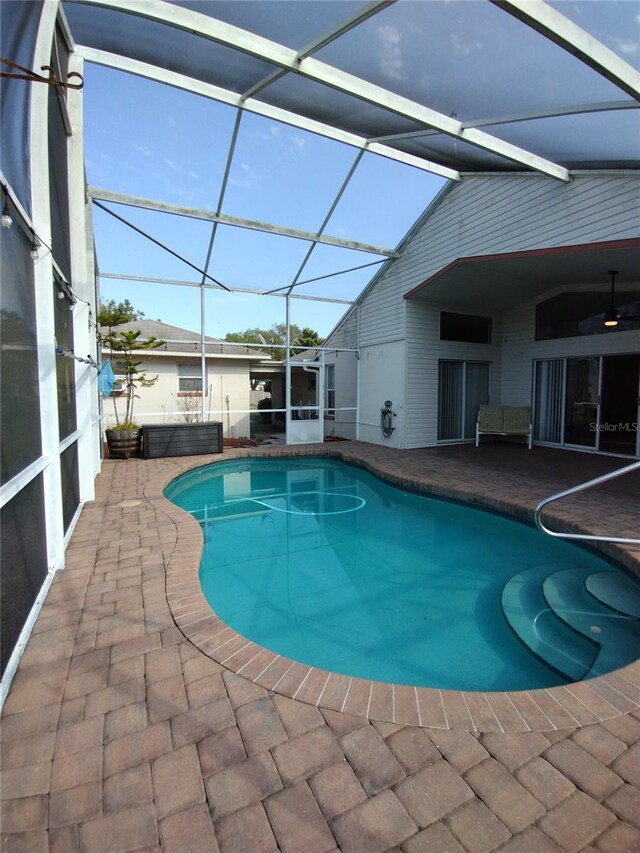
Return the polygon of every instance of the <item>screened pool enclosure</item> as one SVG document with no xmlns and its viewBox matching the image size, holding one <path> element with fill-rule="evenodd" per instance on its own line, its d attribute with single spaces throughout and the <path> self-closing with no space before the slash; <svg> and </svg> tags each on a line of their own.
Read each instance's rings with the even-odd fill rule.
<svg viewBox="0 0 640 853">
<path fill-rule="evenodd" d="M 92 500 L 110 402 L 98 395 L 96 320 L 100 301 L 128 299 L 146 318 L 188 331 L 187 347 L 174 351 L 166 400 L 138 404 L 148 420 L 190 416 L 223 421 L 229 433 L 297 443 L 346 436 L 402 448 L 427 444 L 425 423 L 432 443 L 468 439 L 472 410 L 484 400 L 487 382 L 510 388 L 504 365 L 517 361 L 506 350 L 502 359 L 471 356 L 465 346 L 505 346 L 506 333 L 496 320 L 493 344 L 451 342 L 455 355 L 434 356 L 424 299 L 444 312 L 492 315 L 541 294 L 510 257 L 490 274 L 476 266 L 475 280 L 458 279 L 460 255 L 485 256 L 487 230 L 498 239 L 517 219 L 525 229 L 529 210 L 560 198 L 564 206 L 545 232 L 531 228 L 530 246 L 507 240 L 490 253 L 565 247 L 598 240 L 604 268 L 589 265 L 595 254 L 565 252 L 544 272 L 560 284 L 606 282 L 606 270 L 637 270 L 619 278 L 621 290 L 636 293 L 640 226 L 630 213 L 623 227 L 619 209 L 632 210 L 637 193 L 640 86 L 637 5 L 625 2 L 522 2 L 518 0 L 372 0 L 181 0 L 2 0 L 2 227 L 2 654 L 5 667 L 53 573 L 64 566 L 66 545 L 84 502 Z M 609 338 L 616 346 L 579 354 L 553 339 L 535 374 L 550 390 L 538 417 L 539 440 L 575 427 L 553 409 L 553 388 L 570 389 L 573 356 L 597 357 L 599 381 L 612 388 L 610 355 L 638 355 L 637 332 L 627 329 Z M 226 333 L 269 328 L 285 326 L 280 358 L 267 358 L 259 339 L 220 352 Z M 444 199 L 451 209 L 446 242 L 438 225 L 426 240 L 413 240 Z M 315 329 L 325 346 L 296 347 L 292 327 Z M 593 209 L 602 202 L 598 236 L 583 226 L 585 197 Z M 380 409 L 393 402 L 393 429 L 384 436 Z M 502 215 L 500 226 L 482 224 L 488 212 Z M 440 378 L 449 396 L 428 395 Z M 602 450 L 613 438 L 597 434 Z M 225 393 L 227 380 L 243 392 Z M 148 371 L 159 374 L 160 354 Z"/>
</svg>

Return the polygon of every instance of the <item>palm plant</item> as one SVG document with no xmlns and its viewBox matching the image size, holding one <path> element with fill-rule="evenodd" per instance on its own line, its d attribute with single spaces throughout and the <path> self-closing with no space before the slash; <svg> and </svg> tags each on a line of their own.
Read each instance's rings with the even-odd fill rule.
<svg viewBox="0 0 640 853">
<path fill-rule="evenodd" d="M 103 339 L 117 365 L 117 373 L 123 377 L 125 404 L 125 412 L 121 416 L 117 406 L 117 396 L 112 395 L 114 404 L 114 412 L 116 424 L 114 428 L 118 430 L 134 430 L 139 428 L 134 421 L 134 404 L 137 397 L 136 389 L 153 386 L 158 379 L 158 375 L 150 376 L 146 371 L 141 369 L 142 362 L 133 354 L 141 351 L 155 349 L 163 345 L 164 341 L 153 336 L 140 340 L 140 330 L 115 331 L 111 327 Z"/>
</svg>

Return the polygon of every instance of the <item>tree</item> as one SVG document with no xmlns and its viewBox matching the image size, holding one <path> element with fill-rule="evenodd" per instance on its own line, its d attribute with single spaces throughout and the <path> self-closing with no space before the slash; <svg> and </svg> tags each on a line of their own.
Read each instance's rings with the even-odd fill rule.
<svg viewBox="0 0 640 853">
<path fill-rule="evenodd" d="M 145 318 L 144 312 L 136 310 L 128 299 L 117 303 L 113 299 L 100 304 L 97 316 L 97 323 L 99 327 L 107 327 L 109 328 L 128 322 Z"/>
<path fill-rule="evenodd" d="M 286 355 L 284 346 L 286 339 L 286 324 L 281 323 L 272 325 L 269 329 L 252 328 L 239 332 L 226 333 L 225 341 L 249 344 L 277 344 L 281 346 L 272 346 L 267 349 L 263 347 L 260 348 L 273 359 L 280 361 L 285 359 Z M 322 346 L 323 340 L 316 331 L 308 327 L 301 328 L 293 323 L 290 328 L 291 355 L 303 351 L 303 349 Z"/>
<path fill-rule="evenodd" d="M 296 345 L 305 348 L 313 348 L 322 346 L 324 339 L 319 336 L 317 332 L 309 327 L 304 327 L 292 342 Z"/>
<path fill-rule="evenodd" d="M 284 338 L 274 326 L 269 329 L 261 329 L 257 327 L 246 329 L 244 331 L 227 333 L 225 340 L 229 342 L 243 343 L 250 345 L 260 345 L 259 350 L 268 356 L 277 361 L 284 359 L 285 355 L 283 348 L 276 346 L 264 347 L 265 344 L 275 345 L 284 343 Z"/>
</svg>

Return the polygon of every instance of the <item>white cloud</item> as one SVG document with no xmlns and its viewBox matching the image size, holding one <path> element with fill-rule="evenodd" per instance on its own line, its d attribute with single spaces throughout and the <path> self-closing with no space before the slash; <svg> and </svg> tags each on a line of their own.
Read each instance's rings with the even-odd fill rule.
<svg viewBox="0 0 640 853">
<path fill-rule="evenodd" d="M 396 26 L 384 25 L 377 28 L 377 36 L 381 43 L 381 68 L 384 74 L 390 79 L 399 80 L 403 78 L 403 62 L 401 50 L 401 45 L 402 35 Z"/>
<path fill-rule="evenodd" d="M 253 187 L 253 182 L 250 178 L 240 180 L 231 176 L 229 179 L 229 184 L 233 186 L 249 189 Z"/>
<path fill-rule="evenodd" d="M 472 47 L 467 43 L 463 41 L 457 33 L 453 32 L 451 35 L 452 45 L 454 52 L 465 56 L 471 54 Z"/>
<path fill-rule="evenodd" d="M 154 152 L 147 146 L 139 145 L 134 143 L 133 149 L 144 156 L 148 158 L 152 157 Z"/>
<path fill-rule="evenodd" d="M 289 150 L 293 154 L 300 154 L 304 153 L 306 141 L 303 137 L 299 136 L 291 136 Z"/>
<path fill-rule="evenodd" d="M 619 49 L 621 53 L 629 55 L 633 55 L 637 54 L 640 50 L 640 44 L 636 41 L 630 39 L 625 40 L 619 40 Z"/>
</svg>

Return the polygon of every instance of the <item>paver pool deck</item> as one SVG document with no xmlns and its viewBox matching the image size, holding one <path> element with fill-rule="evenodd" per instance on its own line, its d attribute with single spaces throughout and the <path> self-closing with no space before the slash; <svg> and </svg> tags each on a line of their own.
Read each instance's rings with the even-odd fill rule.
<svg viewBox="0 0 640 853">
<path fill-rule="evenodd" d="M 501 694 L 401 690 L 306 668 L 261 650 L 233 633 L 202 607 L 196 578 L 202 543 L 199 525 L 161 496 L 164 485 L 181 472 L 207 463 L 248 456 L 333 455 L 363 466 L 400 484 L 529 518 L 540 498 L 626 464 L 623 459 L 504 444 L 398 451 L 356 441 L 314 446 L 226 451 L 222 456 L 105 462 L 96 483 L 97 499 L 85 505 L 66 552 L 66 569 L 55 576 L 4 705 L 0 734 L 2 745 L 2 851 L 12 851 L 278 851 L 367 853 L 437 851 L 640 851 L 640 663 L 603 678 L 551 690 Z M 552 524 L 591 533 L 637 537 L 640 526 L 640 474 L 633 474 L 553 505 L 546 516 Z M 606 552 L 640 575 L 640 548 L 609 545 Z"/>
</svg>

